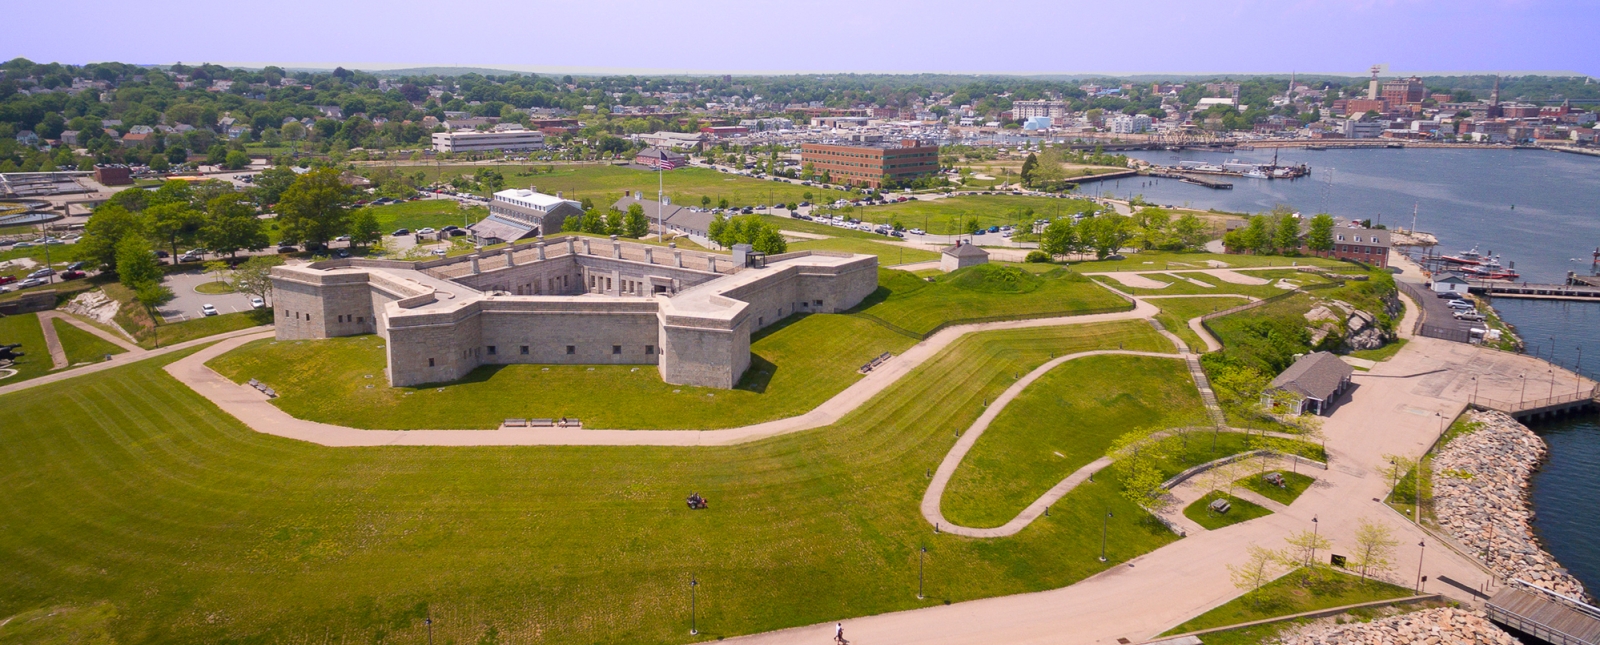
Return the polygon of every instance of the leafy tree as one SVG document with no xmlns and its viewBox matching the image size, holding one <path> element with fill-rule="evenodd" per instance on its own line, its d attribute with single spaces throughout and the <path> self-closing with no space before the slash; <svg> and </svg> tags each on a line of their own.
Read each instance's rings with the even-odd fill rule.
<svg viewBox="0 0 1600 645">
<path fill-rule="evenodd" d="M 199 231 L 199 240 L 212 252 L 236 257 L 238 250 L 259 250 L 267 247 L 269 243 L 268 235 L 261 220 L 256 217 L 255 209 L 244 194 L 233 193 L 216 197 L 208 201 L 205 221 Z"/>
<path fill-rule="evenodd" d="M 349 231 L 352 244 L 360 246 L 367 246 L 375 243 L 381 239 L 382 232 L 378 218 L 372 210 L 363 208 L 356 211 L 351 217 Z M 568 221 L 575 221 L 575 218 L 568 218 Z M 562 222 L 564 227 L 566 222 Z"/>
<path fill-rule="evenodd" d="M 1274 579 L 1280 570 L 1281 559 L 1274 551 L 1251 543 L 1247 548 L 1247 560 L 1239 565 L 1227 565 L 1234 586 L 1248 593 L 1258 592 L 1262 585 Z M 1261 599 L 1259 594 L 1254 594 L 1253 601 L 1259 606 Z"/>
<path fill-rule="evenodd" d="M 1034 170 L 1038 166 L 1039 162 L 1037 157 L 1034 153 L 1030 152 L 1022 164 L 1019 175 L 1024 186 L 1032 186 Z"/>
<path fill-rule="evenodd" d="M 1052 221 L 1045 227 L 1041 240 L 1041 250 L 1051 256 L 1061 256 L 1074 254 L 1081 250 L 1077 228 L 1071 218 L 1063 218 Z"/>
<path fill-rule="evenodd" d="M 214 282 L 225 282 L 222 275 L 228 270 L 230 266 L 228 262 L 219 260 L 214 260 L 205 262 L 203 268 L 204 273 L 214 274 L 216 278 Z"/>
<path fill-rule="evenodd" d="M 752 245 L 755 251 L 771 255 L 781 254 L 787 252 L 787 242 L 776 227 L 757 220 L 761 228 L 752 241 Z"/>
<path fill-rule="evenodd" d="M 704 194 L 701 198 L 702 207 L 709 207 L 712 200 L 709 196 L 704 196 Z"/>
<path fill-rule="evenodd" d="M 1301 530 L 1285 538 L 1288 546 L 1278 554 L 1280 564 L 1288 568 L 1298 567 L 1302 575 L 1302 583 L 1309 582 L 1311 577 L 1320 575 L 1322 568 L 1316 560 L 1316 552 L 1331 550 L 1331 541 L 1319 531 L 1311 530 Z"/>
<path fill-rule="evenodd" d="M 569 216 L 563 220 L 561 228 L 562 232 L 581 232 L 583 229 L 583 216 Z"/>
<path fill-rule="evenodd" d="M 119 281 L 130 289 L 137 290 L 143 285 L 160 283 L 164 273 L 160 261 L 156 258 L 150 245 L 143 236 L 136 234 L 129 234 L 118 243 L 116 249 L 116 265 Z"/>
<path fill-rule="evenodd" d="M 274 255 L 253 256 L 235 268 L 231 285 L 238 292 L 259 297 L 270 304 L 270 298 L 272 294 L 272 285 L 270 276 L 271 268 L 285 263 L 281 256 Z"/>
<path fill-rule="evenodd" d="M 72 247 L 77 258 L 98 267 L 116 267 L 118 245 L 127 235 L 141 235 L 143 231 L 143 219 L 119 204 L 108 201 L 94 210 L 85 226 L 84 236 Z M 144 191 L 122 191 L 123 193 Z"/>
<path fill-rule="evenodd" d="M 154 319 L 153 311 L 158 307 L 171 301 L 176 296 L 169 288 L 157 282 L 146 282 L 134 287 L 135 299 Z"/>
<path fill-rule="evenodd" d="M 211 146 L 207 151 L 206 164 L 216 166 L 223 165 L 227 160 L 228 149 L 219 143 Z"/>
<path fill-rule="evenodd" d="M 602 235 L 607 234 L 607 224 L 605 215 L 597 208 L 589 208 L 582 217 L 580 230 L 585 233 Z"/>
<path fill-rule="evenodd" d="M 1184 213 L 1174 224 L 1173 231 L 1178 243 L 1185 249 L 1197 249 L 1203 247 L 1207 241 L 1208 236 L 1205 222 L 1192 213 Z"/>
<path fill-rule="evenodd" d="M 146 234 L 168 246 L 173 256 L 177 256 L 179 243 L 193 240 L 204 222 L 204 215 L 190 207 L 186 201 L 174 201 L 150 206 L 144 213 Z"/>
<path fill-rule="evenodd" d="M 284 191 L 288 189 L 294 182 L 297 176 L 289 166 L 274 166 L 264 170 L 255 177 L 253 190 L 257 203 L 265 207 L 276 204 Z"/>
<path fill-rule="evenodd" d="M 629 205 L 626 215 L 622 235 L 636 239 L 644 237 L 649 234 L 650 221 L 645 215 L 643 207 L 637 203 Z"/>
<path fill-rule="evenodd" d="M 626 230 L 626 215 L 624 212 L 614 208 L 609 208 L 606 214 L 605 221 L 605 234 L 616 235 L 621 236 Z"/>
<path fill-rule="evenodd" d="M 1145 207 L 1134 213 L 1133 218 L 1133 224 L 1135 228 L 1135 240 L 1142 249 L 1150 249 L 1163 248 L 1168 245 L 1169 229 L 1171 225 L 1171 213 L 1165 209 L 1153 207 Z"/>
<path fill-rule="evenodd" d="M 348 229 L 350 195 L 340 178 L 340 171 L 333 168 L 323 168 L 300 175 L 282 195 L 278 204 L 280 230 L 284 240 L 291 242 L 304 242 L 310 245 L 323 245 L 333 238 L 342 234 Z"/>
<path fill-rule="evenodd" d="M 1307 246 L 1314 253 L 1322 254 L 1332 250 L 1334 246 L 1334 231 L 1335 223 L 1333 217 L 1326 213 L 1319 213 L 1311 218 L 1307 239 Z"/>
<path fill-rule="evenodd" d="M 1272 219 L 1264 215 L 1257 215 L 1251 217 L 1243 230 L 1241 241 L 1244 249 L 1259 255 L 1269 254 L 1272 250 L 1272 245 L 1274 240 Z"/>
<path fill-rule="evenodd" d="M 708 235 L 710 240 L 720 243 L 720 241 L 726 232 L 728 225 L 728 219 L 722 214 L 718 212 L 708 226 Z"/>
<path fill-rule="evenodd" d="M 1277 217 L 1274 245 L 1280 253 L 1287 254 L 1297 253 L 1300 246 L 1299 219 L 1291 214 L 1285 213 Z"/>
<path fill-rule="evenodd" d="M 1105 259 L 1122 248 L 1134 234 L 1134 228 L 1130 218 L 1116 214 L 1106 214 L 1084 219 L 1078 226 L 1080 238 L 1085 246 L 1094 250 L 1098 259 Z"/>
<path fill-rule="evenodd" d="M 1359 570 L 1363 578 L 1380 576 L 1395 569 L 1394 550 L 1400 543 L 1386 525 L 1362 518 L 1358 524 L 1355 536 L 1356 547 L 1350 565 Z"/>
</svg>

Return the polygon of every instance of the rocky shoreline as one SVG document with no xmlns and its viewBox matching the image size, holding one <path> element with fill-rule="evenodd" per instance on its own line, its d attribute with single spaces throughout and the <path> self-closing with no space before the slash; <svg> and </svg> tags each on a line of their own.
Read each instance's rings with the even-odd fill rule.
<svg viewBox="0 0 1600 645">
<path fill-rule="evenodd" d="M 1363 623 L 1332 624 L 1316 623 L 1285 634 L 1276 640 L 1283 645 L 1331 645 L 1409 643 L 1443 644 L 1510 645 L 1519 642 L 1509 634 L 1491 623 L 1482 612 L 1450 608 L 1440 608 L 1419 611 Z"/>
<path fill-rule="evenodd" d="M 1433 460 L 1434 514 L 1441 526 L 1463 546 L 1469 549 L 1504 580 L 1519 579 L 1558 593 L 1579 598 L 1587 598 L 1584 587 L 1539 546 L 1532 528 L 1532 512 L 1527 501 L 1530 478 L 1546 455 L 1546 443 L 1532 431 L 1505 413 L 1472 411 L 1468 418 L 1480 428 L 1455 438 Z"/>
</svg>

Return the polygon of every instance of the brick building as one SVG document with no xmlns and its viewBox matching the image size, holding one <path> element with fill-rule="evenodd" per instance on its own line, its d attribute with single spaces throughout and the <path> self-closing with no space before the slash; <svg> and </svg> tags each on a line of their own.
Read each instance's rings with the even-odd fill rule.
<svg viewBox="0 0 1600 645">
<path fill-rule="evenodd" d="M 886 181 L 902 181 L 936 173 L 938 169 L 938 146 L 906 138 L 898 143 L 860 142 L 843 144 L 809 143 L 802 144 L 802 164 L 810 164 L 817 174 L 827 173 L 833 182 L 866 186 L 875 188 L 882 187 Z"/>
</svg>

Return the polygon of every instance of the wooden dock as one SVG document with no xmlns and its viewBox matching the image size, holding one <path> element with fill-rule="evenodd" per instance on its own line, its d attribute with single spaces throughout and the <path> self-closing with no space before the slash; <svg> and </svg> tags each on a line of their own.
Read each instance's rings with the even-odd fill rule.
<svg viewBox="0 0 1600 645">
<path fill-rule="evenodd" d="M 1577 600 L 1536 587 L 1520 581 L 1504 588 L 1487 602 L 1486 611 L 1490 620 L 1555 645 L 1600 645 L 1600 610 Z"/>
<path fill-rule="evenodd" d="M 1585 285 L 1549 284 L 1537 284 L 1495 281 L 1469 281 L 1468 285 L 1470 292 L 1496 297 L 1535 299 L 1562 300 L 1600 301 L 1600 287 Z"/>
</svg>

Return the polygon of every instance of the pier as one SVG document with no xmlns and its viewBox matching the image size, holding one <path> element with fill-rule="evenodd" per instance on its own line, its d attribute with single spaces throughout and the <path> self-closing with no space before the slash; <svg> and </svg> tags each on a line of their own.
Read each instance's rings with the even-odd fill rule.
<svg viewBox="0 0 1600 645">
<path fill-rule="evenodd" d="M 1513 584 L 1503 589 L 1486 603 L 1486 612 L 1490 620 L 1555 645 L 1600 645 L 1600 610 L 1583 602 L 1516 580 Z"/>
<path fill-rule="evenodd" d="M 1154 171 L 1149 173 L 1149 176 L 1163 178 L 1176 179 L 1182 182 L 1201 186 L 1213 189 L 1233 189 L 1233 184 L 1229 182 L 1220 181 L 1179 173 L 1167 171 Z"/>
<path fill-rule="evenodd" d="M 1600 286 L 1593 286 L 1586 284 L 1538 284 L 1480 280 L 1468 280 L 1469 290 L 1473 293 L 1494 297 L 1557 300 L 1600 301 Z"/>
</svg>

